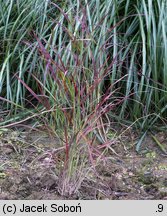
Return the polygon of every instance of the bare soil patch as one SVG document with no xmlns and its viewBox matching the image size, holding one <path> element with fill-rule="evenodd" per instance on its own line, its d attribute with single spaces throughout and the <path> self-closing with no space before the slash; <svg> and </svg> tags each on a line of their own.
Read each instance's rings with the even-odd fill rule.
<svg viewBox="0 0 167 216">
<path fill-rule="evenodd" d="M 58 154 L 57 148 L 61 151 L 61 147 L 57 138 L 54 138 L 43 132 L 24 132 L 10 131 L 5 132 L 1 132 L 0 143 L 0 199 L 50 199 L 54 200 L 61 199 L 117 199 L 125 200 L 130 199 L 167 199 L 167 157 L 158 147 L 152 138 L 149 135 L 145 140 L 140 154 L 137 154 L 134 149 L 134 143 L 129 140 L 122 140 L 122 145 L 113 146 L 118 155 L 111 152 L 108 152 L 105 160 L 96 165 L 95 171 L 92 170 L 86 178 L 82 182 L 76 193 L 69 196 L 61 195 L 59 189 L 61 170 L 63 166 L 63 162 L 62 153 Z M 165 133 L 160 133 L 156 135 L 165 145 L 166 139 Z"/>
</svg>

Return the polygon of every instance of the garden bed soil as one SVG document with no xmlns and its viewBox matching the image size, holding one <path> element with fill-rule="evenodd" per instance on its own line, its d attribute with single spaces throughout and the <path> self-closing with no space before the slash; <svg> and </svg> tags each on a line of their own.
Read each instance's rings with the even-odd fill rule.
<svg viewBox="0 0 167 216">
<path fill-rule="evenodd" d="M 130 200 L 167 199 L 167 157 L 158 147 L 152 138 L 149 136 L 144 140 L 140 154 L 136 153 L 134 143 L 129 139 L 123 140 L 119 146 L 115 145 L 113 147 L 117 154 L 111 151 L 106 153 L 106 160 L 97 164 L 88 175 L 83 179 L 75 193 L 63 194 L 60 189 L 61 174 L 60 169 L 64 169 L 60 165 L 61 158 L 60 160 L 55 152 L 58 147 L 60 150 L 59 140 L 50 136 L 43 132 L 30 131 L 22 132 L 10 130 L 4 132 L 1 131 L 0 144 L 0 200 L 9 199 L 36 199 L 54 200 L 63 199 L 93 199 Z M 164 133 L 156 134 L 164 144 L 166 140 L 166 136 Z"/>
</svg>

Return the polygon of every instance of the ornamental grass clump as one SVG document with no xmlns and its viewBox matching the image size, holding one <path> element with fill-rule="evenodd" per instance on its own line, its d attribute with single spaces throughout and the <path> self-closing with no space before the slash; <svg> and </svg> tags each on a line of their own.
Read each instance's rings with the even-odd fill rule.
<svg viewBox="0 0 167 216">
<path fill-rule="evenodd" d="M 144 131 L 161 126 L 166 126 L 166 98 L 167 43 L 167 31 L 166 0 L 144 0 L 126 1 L 122 0 L 112 1 L 108 0 L 91 2 L 74 0 L 66 2 L 34 0 L 24 1 L 6 1 L 0 0 L 0 33 L 1 37 L 0 48 L 0 92 L 3 103 L 3 109 L 10 110 L 10 115 L 0 125 L 4 126 L 16 124 L 25 120 L 24 119 L 37 117 L 40 122 L 47 124 L 55 131 L 61 128 L 64 130 L 64 125 L 75 134 L 81 131 L 88 131 L 94 135 L 103 143 L 107 140 L 106 130 L 107 132 L 111 121 L 115 120 L 129 125 L 132 124 Z"/>
</svg>

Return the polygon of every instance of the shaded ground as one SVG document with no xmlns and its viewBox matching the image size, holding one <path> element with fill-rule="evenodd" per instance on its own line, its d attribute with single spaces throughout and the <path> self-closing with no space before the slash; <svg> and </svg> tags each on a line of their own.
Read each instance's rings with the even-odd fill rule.
<svg viewBox="0 0 167 216">
<path fill-rule="evenodd" d="M 63 160 L 61 152 L 62 148 L 59 144 L 59 140 L 55 139 L 44 133 L 32 132 L 19 133 L 15 131 L 9 131 L 5 132 L 1 132 L 0 143 L 0 199 L 167 199 L 167 156 L 159 149 L 157 145 L 149 135 L 146 139 L 143 144 L 142 154 L 137 154 L 134 150 L 134 143 L 133 139 L 124 139 L 118 143 L 113 147 L 117 154 L 112 152 L 107 152 L 106 160 L 96 165 L 96 171 L 91 171 L 88 176 L 83 179 L 76 193 L 69 196 L 63 196 L 60 192 L 60 178 L 61 174 L 60 170 L 63 169 Z M 163 132 L 156 135 L 156 136 L 163 145 L 167 142 L 166 136 Z"/>
</svg>

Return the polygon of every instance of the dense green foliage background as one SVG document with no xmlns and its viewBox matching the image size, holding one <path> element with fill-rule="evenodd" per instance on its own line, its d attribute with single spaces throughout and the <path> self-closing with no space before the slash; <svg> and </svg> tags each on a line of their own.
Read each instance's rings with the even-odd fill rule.
<svg viewBox="0 0 167 216">
<path fill-rule="evenodd" d="M 161 124 L 166 122 L 167 106 L 167 17 L 167 2 L 164 0 L 94 0 L 90 1 L 86 0 L 81 1 L 77 0 L 60 1 L 26 0 L 0 0 L 0 88 L 1 100 L 4 102 L 3 106 L 11 110 L 18 117 L 22 115 L 17 111 L 23 109 L 25 115 L 30 112 L 29 106 L 38 111 L 44 108 L 55 115 L 49 115 L 49 120 L 52 124 L 63 125 L 68 120 L 69 124 L 74 123 L 77 127 L 90 118 L 105 116 L 110 119 L 114 117 L 118 120 L 126 120 L 137 123 L 142 129 L 146 129 L 154 125 L 161 120 Z M 43 106 L 37 106 L 37 103 Z"/>
</svg>

